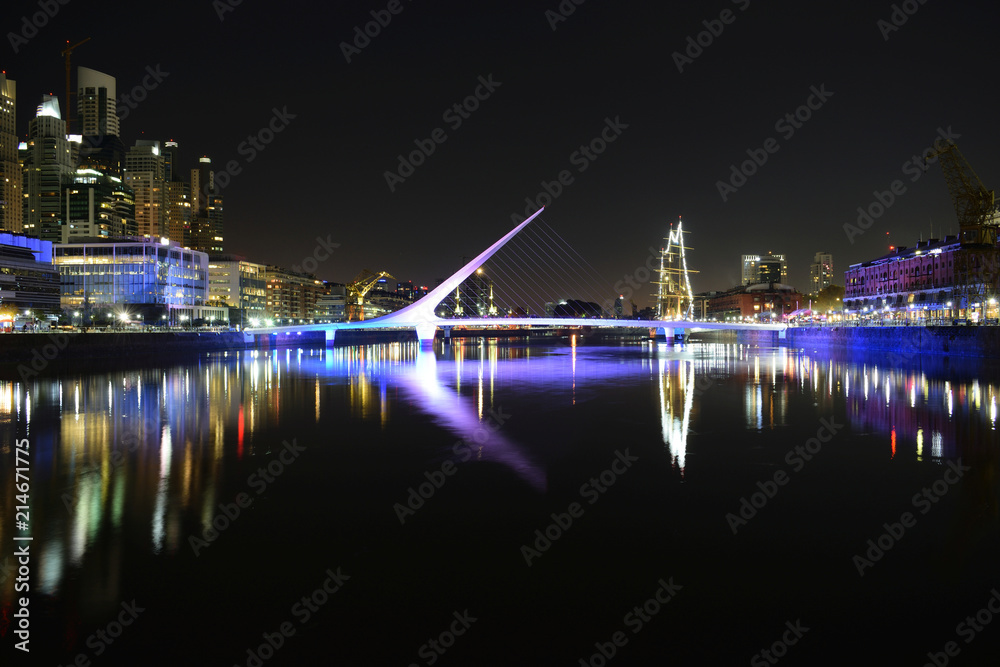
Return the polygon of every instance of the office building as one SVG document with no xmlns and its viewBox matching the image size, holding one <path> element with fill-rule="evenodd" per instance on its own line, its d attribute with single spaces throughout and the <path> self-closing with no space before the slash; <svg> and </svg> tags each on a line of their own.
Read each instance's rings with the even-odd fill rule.
<svg viewBox="0 0 1000 667">
<path fill-rule="evenodd" d="M 741 273 L 742 285 L 746 286 L 763 282 L 776 282 L 785 283 L 787 280 L 787 264 L 785 255 L 768 252 L 766 255 L 742 255 L 741 262 Z M 764 281 L 761 276 L 760 269 L 761 260 L 769 260 L 781 262 L 780 277 L 778 281 Z M 773 271 L 768 275 L 773 277 Z"/>
<path fill-rule="evenodd" d="M 262 320 L 266 317 L 267 305 L 266 266 L 248 261 L 242 257 L 231 255 L 216 255 L 210 257 L 208 268 L 209 273 L 208 286 L 208 304 L 213 305 L 226 305 L 230 310 L 231 323 L 249 327 L 251 320 Z"/>
<path fill-rule="evenodd" d="M 78 92 L 75 130 L 81 134 L 80 143 L 79 166 L 97 170 L 110 176 L 121 177 L 126 150 L 121 138 L 120 120 L 117 112 L 116 79 L 106 74 L 84 67 L 77 67 Z"/>
<path fill-rule="evenodd" d="M 160 142 L 153 140 L 138 140 L 125 157 L 124 181 L 134 191 L 136 221 L 139 235 L 159 238 L 167 235 L 167 201 L 164 177 L 164 161 L 160 151 Z"/>
<path fill-rule="evenodd" d="M 54 96 L 45 95 L 38 106 L 36 117 L 29 122 L 29 140 L 18 148 L 23 164 L 24 205 L 23 210 L 23 230 L 25 234 L 55 243 L 62 242 L 65 221 L 62 203 L 62 191 L 70 176 L 75 171 L 74 162 L 79 145 L 72 145 L 65 133 L 66 125 L 61 116 L 58 100 Z"/>
<path fill-rule="evenodd" d="M 114 239 L 138 236 L 138 231 L 135 215 L 135 204 L 133 191 L 119 178 L 91 168 L 80 168 L 74 173 L 64 192 L 65 211 L 67 223 L 63 228 L 62 243 L 68 243 L 75 237 Z"/>
<path fill-rule="evenodd" d="M 308 322 L 324 315 L 317 307 L 317 303 L 326 292 L 324 284 L 312 275 L 296 273 L 276 266 L 268 265 L 265 272 L 266 288 L 266 316 L 277 323 Z"/>
<path fill-rule="evenodd" d="M 0 71 L 0 231 L 19 233 L 23 231 L 23 207 L 22 186 L 23 176 L 18 154 L 18 141 L 16 127 L 16 83 Z"/>
<path fill-rule="evenodd" d="M 57 314 L 60 309 L 60 277 L 52 262 L 52 242 L 17 234 L 2 232 L 0 236 L 0 319 L 9 324 L 16 317 L 30 311 L 33 317 L 39 318 L 46 314 Z"/>
<path fill-rule="evenodd" d="M 141 314 L 146 323 L 180 324 L 206 320 L 222 321 L 228 319 L 228 308 L 207 305 L 208 283 L 208 256 L 204 253 L 182 248 L 178 244 L 158 239 L 145 238 L 102 243 L 99 239 L 54 245 L 53 261 L 61 277 L 61 304 L 63 309 L 82 313 L 83 323 L 89 323 L 116 318 L 116 314 L 124 312 Z"/>
</svg>

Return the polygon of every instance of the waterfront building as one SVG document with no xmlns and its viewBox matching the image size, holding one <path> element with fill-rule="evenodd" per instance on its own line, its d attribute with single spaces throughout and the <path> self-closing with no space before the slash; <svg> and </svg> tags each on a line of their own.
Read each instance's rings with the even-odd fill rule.
<svg viewBox="0 0 1000 667">
<path fill-rule="evenodd" d="M 223 320 L 228 319 L 228 308 L 221 306 L 207 306 L 208 282 L 208 256 L 204 253 L 183 248 L 167 239 L 135 238 L 110 242 L 94 239 L 53 245 L 53 262 L 62 278 L 61 305 L 64 310 L 83 313 L 83 322 L 97 321 L 96 313 L 141 313 L 147 324 L 161 323 L 178 324 L 204 319 Z"/>
<path fill-rule="evenodd" d="M 52 262 L 52 242 L 17 234 L 2 232 L 0 236 L 0 320 L 10 322 L 16 317 L 30 311 L 33 317 L 58 313 L 60 309 L 60 277 Z"/>
<path fill-rule="evenodd" d="M 210 257 L 208 265 L 208 303 L 214 305 L 224 305 L 229 308 L 233 323 L 249 327 L 251 320 L 261 320 L 265 318 L 267 309 L 266 266 L 248 261 L 243 257 L 232 255 L 215 255 Z"/>
<path fill-rule="evenodd" d="M 23 217 L 22 186 L 23 176 L 18 155 L 18 143 L 16 127 L 16 83 L 0 71 L 0 231 L 19 233 L 23 231 Z"/>
<path fill-rule="evenodd" d="M 819 252 L 814 255 L 813 261 L 810 265 L 810 292 L 817 295 L 820 291 L 833 284 L 833 265 L 832 254 L 823 252 Z"/>
<path fill-rule="evenodd" d="M 280 267 L 268 265 L 265 272 L 266 290 L 266 317 L 273 320 L 276 324 L 287 323 L 309 322 L 323 315 L 317 307 L 317 302 L 326 292 L 323 282 L 310 274 L 297 273 Z"/>
<path fill-rule="evenodd" d="M 18 148 L 23 162 L 23 233 L 55 243 L 62 242 L 65 220 L 62 199 L 63 188 L 75 170 L 74 161 L 80 144 L 71 144 L 66 135 L 66 122 L 62 119 L 57 98 L 46 94 L 37 108 L 36 117 L 29 122 L 29 140 Z"/>
<path fill-rule="evenodd" d="M 786 316 L 799 309 L 807 302 L 803 295 L 790 286 L 779 283 L 759 283 L 747 286 L 738 286 L 726 291 L 707 297 L 706 316 L 708 320 L 723 321 L 731 320 L 778 321 L 783 320 Z"/>
<path fill-rule="evenodd" d="M 845 273 L 844 314 L 851 318 L 891 317 L 912 320 L 943 318 L 967 318 L 973 320 L 997 317 L 997 298 L 1000 291 L 1000 246 L 986 244 L 962 243 L 956 234 L 944 238 L 918 242 L 914 247 L 899 246 L 882 256 L 869 261 L 851 265 Z"/>
</svg>

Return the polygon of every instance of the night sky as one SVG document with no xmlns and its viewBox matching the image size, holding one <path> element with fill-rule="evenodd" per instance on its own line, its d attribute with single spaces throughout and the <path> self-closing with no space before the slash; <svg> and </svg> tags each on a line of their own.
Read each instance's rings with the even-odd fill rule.
<svg viewBox="0 0 1000 667">
<path fill-rule="evenodd" d="M 40 94 L 64 90 L 62 45 L 91 37 L 74 55 L 74 63 L 116 76 L 119 95 L 140 84 L 148 67 L 169 73 L 122 122 L 125 145 L 139 138 L 179 141 L 185 170 L 206 153 L 218 168 L 235 159 L 243 170 L 224 188 L 227 250 L 261 262 L 292 266 L 313 253 L 318 236 L 341 245 L 315 272 L 323 279 L 348 281 L 363 268 L 391 271 L 398 279 L 433 285 L 509 230 L 513 219 L 565 169 L 572 178 L 543 217 L 608 280 L 608 288 L 641 265 L 678 215 L 684 215 L 696 292 L 738 284 L 740 253 L 785 252 L 793 285 L 807 290 L 808 265 L 816 251 L 832 251 L 839 284 L 848 265 L 881 255 L 890 242 L 903 245 L 956 230 L 955 214 L 938 164 L 924 174 L 905 166 L 947 128 L 988 188 L 1000 185 L 996 43 L 997 10 L 992 2 L 910 1 L 905 23 L 891 31 L 892 2 L 764 2 L 753 0 L 671 3 L 561 2 L 572 14 L 555 21 L 560 2 L 400 2 L 401 11 L 347 62 L 342 48 L 387 2 L 294 3 L 149 3 L 72 0 L 15 53 L 9 32 L 21 30 L 21 16 L 39 11 L 36 2 L 5 2 L 0 66 L 18 85 L 18 129 L 23 138 Z M 843 228 L 898 178 L 907 189 L 868 230 L 850 243 Z M 447 139 L 392 192 L 384 175 L 439 127 Z M 771 137 L 779 148 L 724 202 L 717 185 Z M 244 140 L 270 123 L 276 108 L 295 116 L 251 162 Z M 460 124 L 447 110 L 475 92 L 481 77 L 500 83 Z M 601 134 L 608 119 L 621 121 L 620 133 L 594 161 L 573 154 Z M 812 87 L 831 93 L 799 128 L 776 123 L 808 101 Z M 707 26 L 723 31 L 679 72 L 676 59 Z"/>
</svg>

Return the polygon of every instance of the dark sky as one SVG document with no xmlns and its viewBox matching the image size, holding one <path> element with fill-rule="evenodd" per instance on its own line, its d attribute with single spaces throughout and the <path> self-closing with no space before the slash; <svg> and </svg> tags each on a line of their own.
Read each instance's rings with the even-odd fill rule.
<svg viewBox="0 0 1000 667">
<path fill-rule="evenodd" d="M 816 251 L 833 252 L 836 272 L 886 251 L 886 235 L 903 246 L 955 228 L 955 214 L 938 165 L 915 180 L 903 164 L 932 144 L 940 128 L 948 128 L 988 188 L 1000 183 L 996 41 L 997 10 L 991 2 L 905 2 L 914 13 L 885 39 L 877 22 L 891 20 L 891 2 L 731 2 L 639 3 L 586 0 L 553 29 L 545 11 L 558 11 L 560 2 L 401 2 L 402 11 L 348 63 L 340 47 L 387 2 L 284 3 L 244 1 L 218 19 L 219 2 L 148 3 L 72 0 L 15 54 L 8 35 L 0 47 L 0 66 L 18 85 L 18 127 L 23 136 L 40 94 L 64 90 L 61 48 L 66 40 L 93 39 L 76 51 L 73 62 L 114 75 L 120 94 L 141 83 L 147 66 L 170 73 L 122 122 L 126 145 L 141 137 L 179 140 L 186 168 L 205 153 L 219 166 L 236 159 L 242 168 L 225 189 L 227 249 L 259 261 L 291 266 L 314 252 L 318 235 L 341 245 L 316 273 L 324 279 L 347 281 L 362 269 L 389 270 L 399 279 L 432 284 L 505 233 L 546 181 L 569 169 L 574 179 L 546 210 L 545 219 L 612 284 L 640 266 L 677 216 L 684 215 L 696 291 L 726 288 L 739 281 L 739 254 L 772 250 L 788 255 L 791 284 L 806 288 L 809 262 Z M 448 139 L 391 193 L 383 174 L 439 127 Z M 844 227 L 898 178 L 907 189 L 865 233 L 849 242 Z M 716 185 L 770 137 L 780 148 L 725 202 Z M 672 56 L 728 8 L 733 19 L 681 73 Z M 582 173 L 571 154 L 600 135 L 608 117 L 628 126 Z M 240 143 L 268 125 L 276 107 L 296 116 L 250 163 Z M 442 115 L 476 90 L 478 76 L 501 83 L 457 129 Z M 813 86 L 833 93 L 792 135 L 775 122 L 807 102 Z M 4 32 L 20 32 L 21 16 L 39 11 L 36 2 L 5 2 Z"/>
</svg>

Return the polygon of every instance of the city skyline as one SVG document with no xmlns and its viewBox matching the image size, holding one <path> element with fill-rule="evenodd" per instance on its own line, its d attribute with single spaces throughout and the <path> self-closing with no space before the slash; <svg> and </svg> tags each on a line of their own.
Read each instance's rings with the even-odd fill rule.
<svg viewBox="0 0 1000 667">
<path fill-rule="evenodd" d="M 204 154 L 226 175 L 227 251 L 283 266 L 301 265 L 322 238 L 341 245 L 315 272 L 322 279 L 344 282 L 363 268 L 386 270 L 415 283 L 430 284 L 457 268 L 461 258 L 512 226 L 512 218 L 551 198 L 544 217 L 612 284 L 640 264 L 678 214 L 688 223 L 695 292 L 727 288 L 741 282 L 734 261 L 749 248 L 773 248 L 789 257 L 789 284 L 808 290 L 810 259 L 820 250 L 831 252 L 842 269 L 884 254 L 889 244 L 907 245 L 956 231 L 955 215 L 938 165 L 924 171 L 918 155 L 942 138 L 953 138 L 989 188 L 1000 179 L 993 158 L 1000 146 L 988 115 L 993 96 L 963 64 L 977 58 L 924 47 L 943 19 L 968 36 L 960 43 L 986 57 L 988 40 L 973 37 L 987 30 L 977 5 L 921 6 L 898 27 L 891 23 L 892 6 L 850 5 L 824 17 L 788 6 L 741 3 L 660 9 L 660 15 L 586 3 L 567 15 L 532 4 L 416 7 L 408 4 L 365 39 L 362 29 L 383 8 L 359 3 L 327 9 L 322 28 L 311 26 L 306 15 L 273 15 L 252 6 L 191 10 L 192 37 L 205 46 L 196 56 L 181 49 L 168 30 L 133 38 L 86 19 L 86 8 L 67 5 L 25 43 L 9 44 L 0 66 L 17 83 L 19 140 L 42 93 L 64 94 L 60 51 L 68 40 L 92 39 L 73 52 L 73 67 L 87 67 L 116 78 L 123 139 L 127 147 L 139 140 L 178 141 L 182 171 Z M 266 21 L 273 25 L 268 49 L 254 50 L 241 36 Z M 891 203 L 859 235 L 843 228 L 858 224 L 859 208 L 878 212 L 878 200 Z M 448 29 L 448 19 L 469 27 L 460 34 Z M 442 43 L 439 49 L 417 48 L 426 40 Z M 893 195 L 894 180 L 905 192 Z"/>
</svg>

